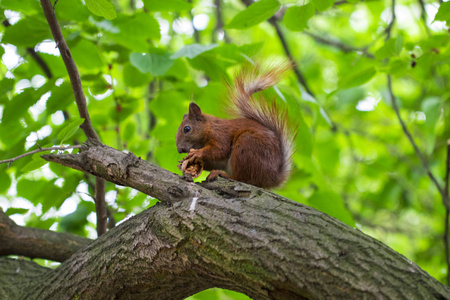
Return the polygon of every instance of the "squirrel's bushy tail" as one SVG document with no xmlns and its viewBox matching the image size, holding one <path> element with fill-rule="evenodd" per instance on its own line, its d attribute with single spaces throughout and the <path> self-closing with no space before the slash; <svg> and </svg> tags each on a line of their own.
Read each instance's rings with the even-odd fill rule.
<svg viewBox="0 0 450 300">
<path fill-rule="evenodd" d="M 266 101 L 257 101 L 252 95 L 255 93 L 273 86 L 280 80 L 284 72 L 290 69 L 292 65 L 288 60 L 273 66 L 266 71 L 262 71 L 260 65 L 246 67 L 239 73 L 235 76 L 234 87 L 229 86 L 229 94 L 234 110 L 234 114 L 239 117 L 252 119 L 262 124 L 273 131 L 279 137 L 281 146 L 282 160 L 280 167 L 280 175 L 281 173 L 284 181 L 289 176 L 291 169 L 293 149 L 293 142 L 295 134 L 288 124 L 288 119 L 287 110 L 283 110 L 278 107 L 275 101 L 269 103 Z"/>
</svg>

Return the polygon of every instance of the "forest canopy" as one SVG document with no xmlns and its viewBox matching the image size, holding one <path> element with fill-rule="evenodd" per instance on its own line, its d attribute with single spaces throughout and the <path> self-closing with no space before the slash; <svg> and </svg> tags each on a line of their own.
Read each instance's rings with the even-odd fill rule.
<svg viewBox="0 0 450 300">
<path fill-rule="evenodd" d="M 274 193 L 315 208 L 379 240 L 408 258 L 441 282 L 447 282 L 449 255 L 448 250 L 450 115 L 450 45 L 449 40 L 450 2 L 418 0 L 363 1 L 207 0 L 52 0 L 55 15 L 79 72 L 91 122 L 102 143 L 117 149 L 131 152 L 172 172 L 180 174 L 176 163 L 184 156 L 176 152 L 175 133 L 192 100 L 206 113 L 226 118 L 226 84 L 243 65 L 260 62 L 264 65 L 288 59 L 295 64 L 279 85 L 260 93 L 289 111 L 289 120 L 299 129 L 295 141 L 294 168 L 289 181 Z M 0 57 L 0 160 L 7 160 L 41 148 L 78 145 L 86 141 L 86 136 L 80 126 L 85 120 L 80 116 L 68 74 L 39 1 L 35 0 L 0 0 L 0 11 L 2 16 Z M 43 160 L 41 151 L 0 165 L 0 209 L 19 225 L 75 234 L 91 238 L 96 238 L 95 177 Z M 106 182 L 105 199 L 110 227 L 156 204 L 158 200 L 130 188 Z M 192 298 L 221 299 L 242 297 L 228 291 L 209 290 Z M 59 264 L 47 260 L 35 259 L 40 264 L 53 267 Z M 206 179 L 206 172 L 196 182 Z"/>
</svg>

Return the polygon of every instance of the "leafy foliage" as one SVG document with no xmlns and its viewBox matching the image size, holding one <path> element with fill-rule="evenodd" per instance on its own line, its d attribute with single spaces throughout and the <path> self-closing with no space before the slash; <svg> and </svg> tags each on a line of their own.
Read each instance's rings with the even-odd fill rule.
<svg viewBox="0 0 450 300">
<path fill-rule="evenodd" d="M 446 142 L 450 135 L 450 95 L 449 91 L 450 57 L 449 35 L 443 21 L 449 23 L 449 2 L 443 2 L 436 12 L 437 2 L 424 2 L 424 17 L 406 18 L 410 10 L 416 14 L 421 8 L 418 1 L 396 0 L 397 17 L 391 28 L 392 12 L 391 1 L 346 1 L 313 0 L 308 2 L 267 0 L 251 1 L 221 1 L 220 11 L 213 4 L 217 1 L 151 0 L 85 0 L 57 1 L 55 12 L 79 70 L 92 122 L 102 141 L 110 146 L 131 151 L 174 172 L 179 172 L 176 166 L 181 156 L 176 152 L 175 133 L 189 102 L 194 99 L 206 113 L 226 118 L 226 90 L 224 84 L 242 64 L 256 59 L 267 62 L 286 56 L 282 39 L 311 91 L 307 92 L 293 71 L 276 87 L 260 93 L 269 99 L 275 99 L 281 106 L 289 108 L 289 116 L 298 129 L 293 173 L 287 184 L 276 192 L 296 201 L 315 207 L 379 239 L 415 262 L 442 282 L 446 273 L 444 247 L 442 243 L 445 210 L 440 196 L 403 132 L 391 105 L 385 75 L 392 75 L 394 93 L 401 114 L 433 172 L 442 184 L 445 173 Z M 1 28 L 0 103 L 0 161 L 40 147 L 84 142 L 85 137 L 78 127 L 81 123 L 65 67 L 50 41 L 52 37 L 38 0 L 1 0 L 0 11 L 10 23 Z M 15 161 L 10 167 L 0 164 L 0 206 L 17 222 L 24 225 L 95 236 L 92 178 L 77 171 L 42 162 L 37 154 Z M 117 222 L 158 202 L 135 191 L 108 183 L 106 196 L 109 209 Z M 225 299 L 236 297 L 225 291 L 212 290 L 192 298 Z M 225 28 L 218 25 L 217 12 L 221 15 Z M 33 48 L 41 61 L 31 55 Z"/>
</svg>

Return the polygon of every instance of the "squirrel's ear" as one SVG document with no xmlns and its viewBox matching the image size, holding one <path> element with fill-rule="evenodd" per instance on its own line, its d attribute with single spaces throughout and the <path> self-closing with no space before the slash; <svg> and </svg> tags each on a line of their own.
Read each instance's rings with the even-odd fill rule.
<svg viewBox="0 0 450 300">
<path fill-rule="evenodd" d="M 192 118 L 196 119 L 196 120 L 200 121 L 203 119 L 202 112 L 199 106 L 193 102 L 191 102 L 189 106 L 189 117 Z"/>
</svg>

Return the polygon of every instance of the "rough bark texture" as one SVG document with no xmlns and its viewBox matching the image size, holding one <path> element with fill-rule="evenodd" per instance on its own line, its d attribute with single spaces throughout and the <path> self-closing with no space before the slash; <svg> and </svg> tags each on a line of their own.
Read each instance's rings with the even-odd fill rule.
<svg viewBox="0 0 450 300">
<path fill-rule="evenodd" d="M 165 196 L 163 202 L 126 221 L 80 250 L 54 270 L 37 267 L 34 263 L 7 259 L 0 260 L 0 298 L 33 299 L 180 299 L 211 287 L 220 287 L 242 292 L 255 299 L 449 299 L 450 290 L 404 257 L 378 241 L 321 212 L 264 190 L 227 180 L 201 186 L 183 181 L 179 177 L 143 161 L 136 162 L 131 156 L 102 145 L 92 145 L 80 155 L 50 155 L 45 158 L 81 169 L 79 161 L 83 161 L 87 171 L 117 183 L 131 185 L 158 195 Z M 170 191 L 174 186 L 183 191 L 175 197 Z"/>
<path fill-rule="evenodd" d="M 90 239 L 67 233 L 61 233 L 35 228 L 22 227 L 15 224 L 0 208 L 0 255 L 11 255 L 11 254 L 24 256 L 32 258 L 43 258 L 61 262 L 67 259 L 76 251 L 80 248 L 90 243 Z"/>
</svg>

